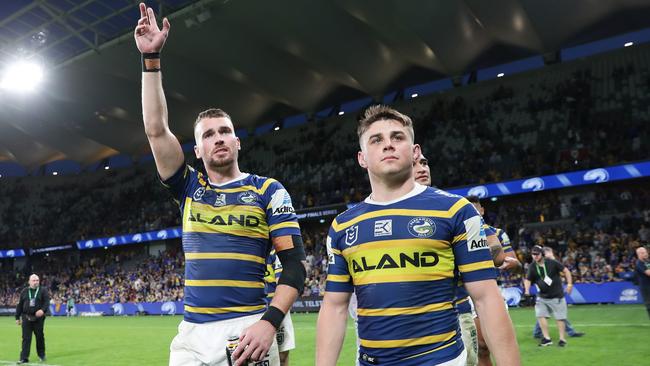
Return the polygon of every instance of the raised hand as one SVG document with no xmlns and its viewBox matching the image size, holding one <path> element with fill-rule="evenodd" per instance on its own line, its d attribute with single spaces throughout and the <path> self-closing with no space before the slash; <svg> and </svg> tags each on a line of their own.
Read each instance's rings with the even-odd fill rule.
<svg viewBox="0 0 650 366">
<path fill-rule="evenodd" d="M 161 51 L 169 34 L 170 24 L 167 18 L 164 18 L 162 24 L 163 24 L 162 31 L 158 26 L 155 14 L 152 8 L 147 8 L 144 3 L 140 3 L 139 6 L 141 18 L 139 20 L 134 32 L 134 36 L 137 48 L 142 53 L 156 53 Z"/>
</svg>

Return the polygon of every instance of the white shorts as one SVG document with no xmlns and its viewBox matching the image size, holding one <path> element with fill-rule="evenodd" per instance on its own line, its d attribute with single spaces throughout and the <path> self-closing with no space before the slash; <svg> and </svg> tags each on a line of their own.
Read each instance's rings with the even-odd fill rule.
<svg viewBox="0 0 650 366">
<path fill-rule="evenodd" d="M 169 366 L 177 366 L 193 365 L 200 366 L 228 366 L 226 354 L 226 345 L 228 337 L 239 336 L 243 330 L 259 320 L 263 314 L 257 314 L 226 320 L 204 323 L 194 323 L 183 321 L 178 325 L 178 333 L 174 338 L 170 346 L 170 355 Z M 277 342 L 274 340 L 267 356 L 262 362 L 249 362 L 249 366 L 280 366 Z"/>
<path fill-rule="evenodd" d="M 278 346 L 279 352 L 283 352 L 295 349 L 295 334 L 293 325 L 291 317 L 290 312 L 286 314 L 284 319 L 276 333 L 276 339 Z"/>
</svg>

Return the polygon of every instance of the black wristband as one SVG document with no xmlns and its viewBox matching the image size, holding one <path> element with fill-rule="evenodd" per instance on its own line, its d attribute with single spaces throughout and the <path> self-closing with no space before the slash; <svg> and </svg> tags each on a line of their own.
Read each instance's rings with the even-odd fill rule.
<svg viewBox="0 0 650 366">
<path fill-rule="evenodd" d="M 279 309 L 273 306 L 269 306 L 267 310 L 262 317 L 261 320 L 265 320 L 272 324 L 276 330 L 279 328 L 285 316 L 285 314 Z"/>
<path fill-rule="evenodd" d="M 142 53 L 141 57 L 142 65 L 142 72 L 160 72 L 160 53 L 156 52 L 157 53 Z"/>
</svg>

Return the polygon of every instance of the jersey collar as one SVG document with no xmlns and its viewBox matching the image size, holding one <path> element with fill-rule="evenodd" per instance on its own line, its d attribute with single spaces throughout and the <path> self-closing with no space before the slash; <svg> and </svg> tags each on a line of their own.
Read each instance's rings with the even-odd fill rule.
<svg viewBox="0 0 650 366">
<path fill-rule="evenodd" d="M 208 181 L 211 186 L 220 187 L 222 187 L 247 178 L 250 174 L 248 173 L 241 173 L 241 175 L 229 181 L 223 183 L 217 184 L 210 181 L 209 177 L 208 176 Z"/>
<path fill-rule="evenodd" d="M 416 182 L 414 187 L 411 191 L 404 195 L 400 197 L 390 201 L 380 202 L 373 200 L 369 195 L 364 201 L 365 203 L 382 206 L 386 206 L 392 204 L 402 201 L 417 195 L 425 191 L 427 187 Z"/>
</svg>

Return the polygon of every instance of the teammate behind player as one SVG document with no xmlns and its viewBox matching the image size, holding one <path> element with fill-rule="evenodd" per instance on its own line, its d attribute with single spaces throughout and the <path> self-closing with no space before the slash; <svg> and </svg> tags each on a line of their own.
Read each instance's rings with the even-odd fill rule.
<svg viewBox="0 0 650 366">
<path fill-rule="evenodd" d="M 458 320 L 452 304 L 457 278 L 462 274 L 470 295 L 474 298 L 478 313 L 486 316 L 485 329 L 499 365 L 519 365 L 520 361 L 511 321 L 505 309 L 495 281 L 496 273 L 481 230 L 482 220 L 470 203 L 461 197 L 414 183 L 413 166 L 420 153 L 419 146 L 414 144 L 414 134 L 410 118 L 388 107 L 375 105 L 366 110 L 359 124 L 358 133 L 361 150 L 358 154 L 358 163 L 368 171 L 372 192 L 366 200 L 337 217 L 332 224 L 327 240 L 329 266 L 326 288 L 317 326 L 316 366 L 335 366 L 338 359 L 346 330 L 348 302 L 353 291 L 357 294 L 361 365 L 465 365 L 465 352 L 458 333 Z"/>
<path fill-rule="evenodd" d="M 207 174 L 203 175 L 185 164 L 180 143 L 169 129 L 167 107 L 162 84 L 160 54 L 169 33 L 170 24 L 166 17 L 162 22 L 163 28 L 159 30 L 153 10 L 140 3 L 141 18 L 134 32 L 135 43 L 142 54 L 142 99 L 144 126 L 160 179 L 182 209 L 183 247 L 186 261 L 185 278 L 184 319 L 179 326 L 179 330 L 170 347 L 170 365 L 227 365 L 226 348 L 228 338 L 239 336 L 239 345 L 232 356 L 237 366 L 260 360 L 269 365 L 279 365 L 275 333 L 304 285 L 305 271 L 302 261 L 305 257 L 300 231 L 289 194 L 277 180 L 241 173 L 238 164 L 239 138 L 235 135 L 233 122 L 226 113 L 218 109 L 210 109 L 199 114 L 194 127 L 196 157 L 202 159 Z M 270 307 L 265 302 L 264 277 L 266 260 L 272 247 L 276 250 L 284 269 Z"/>
<path fill-rule="evenodd" d="M 504 230 L 484 224 L 484 228 L 488 239 L 488 244 L 495 264 L 501 270 L 509 270 L 513 271 L 521 268 L 521 264 L 517 258 L 510 244 L 510 240 Z M 490 357 L 490 351 L 481 329 L 481 321 L 479 316 L 474 316 L 474 323 L 475 327 L 473 331 L 469 325 L 470 332 L 475 331 L 476 336 L 473 340 L 478 347 L 477 357 L 477 365 L 484 366 L 492 365 Z M 485 210 L 477 196 L 468 196 L 467 198 L 475 207 L 483 218 Z M 467 366 L 472 366 L 476 364 L 468 362 Z M 464 323 L 468 326 L 467 322 L 461 322 L 461 327 Z"/>
</svg>

